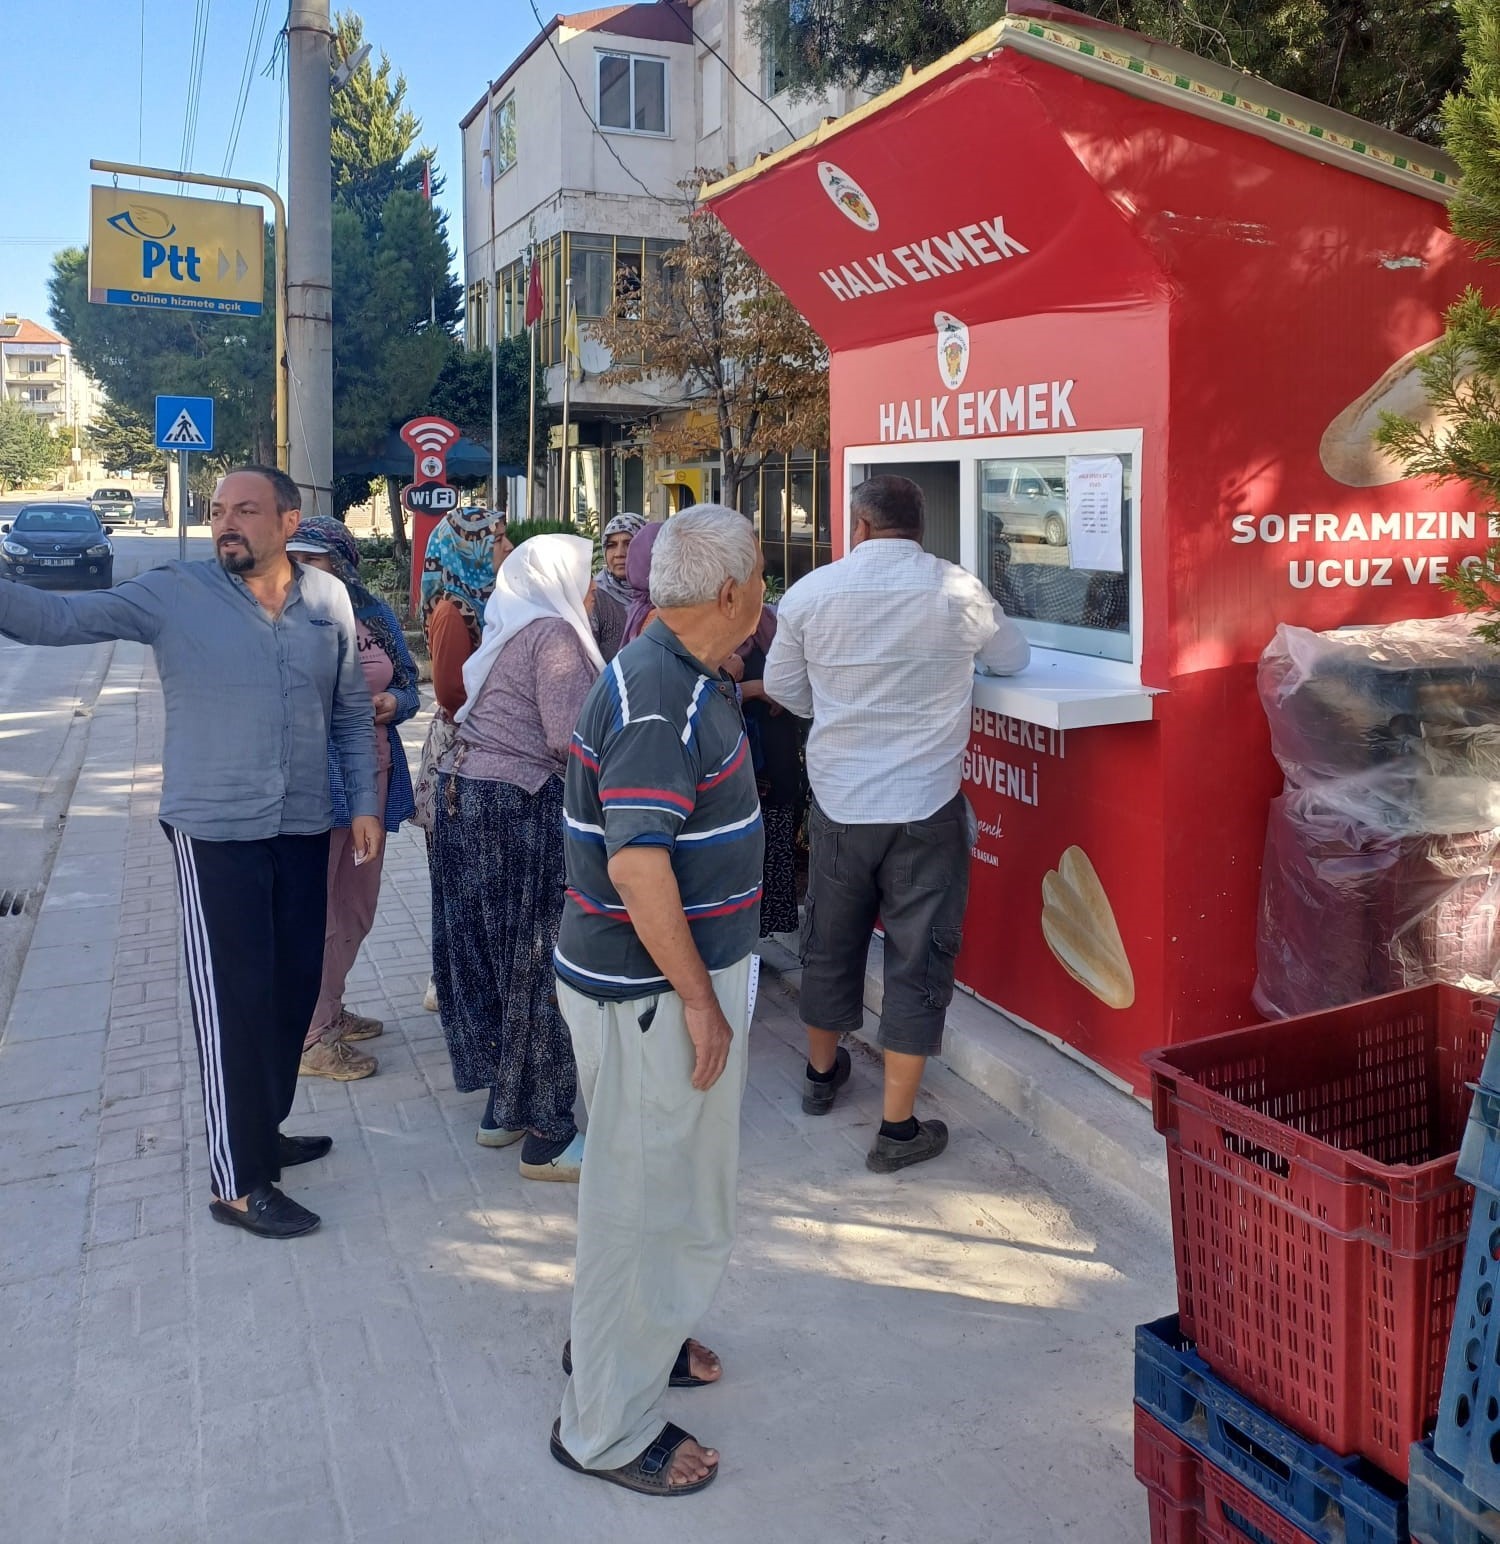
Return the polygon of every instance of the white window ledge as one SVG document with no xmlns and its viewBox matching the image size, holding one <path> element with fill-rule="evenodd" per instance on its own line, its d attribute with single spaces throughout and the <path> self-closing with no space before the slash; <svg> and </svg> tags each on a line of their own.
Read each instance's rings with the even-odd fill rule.
<svg viewBox="0 0 1500 1544">
<path fill-rule="evenodd" d="M 976 707 L 1042 726 L 1062 730 L 1148 721 L 1153 717 L 1154 690 L 1135 684 L 1122 683 L 1087 658 L 1034 649 L 1032 662 L 1024 672 L 1011 676 L 975 675 L 973 702 Z"/>
</svg>

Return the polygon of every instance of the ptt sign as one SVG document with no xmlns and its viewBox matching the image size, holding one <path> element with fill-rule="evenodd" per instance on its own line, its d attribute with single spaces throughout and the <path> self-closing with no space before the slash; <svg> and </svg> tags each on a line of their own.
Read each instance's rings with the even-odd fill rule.
<svg viewBox="0 0 1500 1544">
<path fill-rule="evenodd" d="M 89 251 L 89 297 L 92 302 L 222 314 L 260 315 L 264 304 L 263 218 L 259 206 L 122 191 L 114 188 L 96 187 L 91 190 L 91 231 Z"/>
</svg>

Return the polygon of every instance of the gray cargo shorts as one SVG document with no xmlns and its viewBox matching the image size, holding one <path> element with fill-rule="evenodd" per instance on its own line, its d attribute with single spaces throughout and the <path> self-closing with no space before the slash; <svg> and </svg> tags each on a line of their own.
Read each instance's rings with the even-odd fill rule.
<svg viewBox="0 0 1500 1544">
<path fill-rule="evenodd" d="M 842 823 L 831 820 L 814 801 L 810 811 L 810 876 L 801 935 L 802 975 L 799 1006 L 804 1025 L 842 1033 L 862 1027 L 865 967 L 872 933 L 878 918 L 885 933 L 883 1009 L 877 1039 L 882 1048 L 903 1054 L 932 1055 L 941 1050 L 946 1010 L 950 1003 L 968 893 L 972 814 L 962 793 L 936 813 L 920 821 L 901 824 Z"/>
</svg>

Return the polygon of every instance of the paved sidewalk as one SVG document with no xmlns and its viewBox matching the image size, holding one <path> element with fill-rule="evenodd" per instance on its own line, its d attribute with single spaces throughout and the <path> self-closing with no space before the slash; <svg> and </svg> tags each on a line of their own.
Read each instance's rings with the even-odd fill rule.
<svg viewBox="0 0 1500 1544">
<path fill-rule="evenodd" d="M 331 1158 L 288 1174 L 287 1189 L 324 1216 L 319 1233 L 288 1245 L 263 1241 L 213 1224 L 169 849 L 155 821 L 162 706 L 146 650 L 120 644 L 98 705 L 67 828 L 0 1050 L 0 1455 L 0 1539 L 25 1544 L 231 1544 L 237 1540 L 414 1544 L 722 1541 L 1145 1544 L 1145 1496 L 1131 1475 L 1131 1328 L 1174 1305 L 1170 1243 L 1158 1218 L 1075 1167 L 953 1074 L 935 1067 L 923 1108 L 954 1128 L 951 1153 L 903 1176 L 873 1177 L 862 1165 L 879 1114 L 877 1065 L 861 1047 L 848 1095 L 822 1120 L 800 1114 L 800 1029 L 786 983 L 764 980 L 745 1104 L 740 1236 L 726 1286 L 702 1335 L 725 1357 L 722 1386 L 671 1395 L 672 1416 L 723 1451 L 723 1474 L 712 1490 L 668 1508 L 563 1471 L 545 1441 L 562 1392 L 575 1208 L 573 1188 L 520 1180 L 514 1151 L 481 1150 L 472 1139 L 483 1097 L 454 1092 L 438 1019 L 420 1008 L 427 971 L 427 889 L 421 833 L 405 831 L 392 844 L 379 920 L 350 988 L 351 1005 L 386 1019 L 379 1076 L 350 1086 L 304 1080 L 289 1130 L 332 1134 Z"/>
</svg>

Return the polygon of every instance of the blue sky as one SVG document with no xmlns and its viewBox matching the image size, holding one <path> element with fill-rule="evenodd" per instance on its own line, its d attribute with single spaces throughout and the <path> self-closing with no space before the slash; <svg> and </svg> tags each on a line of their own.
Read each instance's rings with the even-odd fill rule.
<svg viewBox="0 0 1500 1544">
<path fill-rule="evenodd" d="M 0 215 L 0 312 L 14 311 L 48 325 L 47 280 L 54 250 L 86 242 L 89 185 L 108 180 L 88 168 L 94 158 L 177 168 L 183 147 L 196 0 L 33 0 L 13 10 L 6 31 L 5 82 L 8 183 Z M 408 104 L 424 123 L 423 141 L 435 147 L 439 169 L 449 180 L 450 235 L 456 251 L 462 244 L 456 197 L 460 170 L 458 121 L 538 31 L 528 0 L 448 0 L 441 5 L 403 0 L 367 0 L 356 7 L 377 55 L 383 49 L 408 81 Z M 211 0 L 190 170 L 221 175 L 257 10 L 257 0 Z M 286 0 L 271 0 L 264 38 L 252 68 L 248 99 L 231 175 L 277 184 L 278 119 L 282 108 L 281 81 L 262 75 L 277 29 L 285 23 Z M 559 7 L 537 0 L 541 15 L 549 20 Z"/>
</svg>

